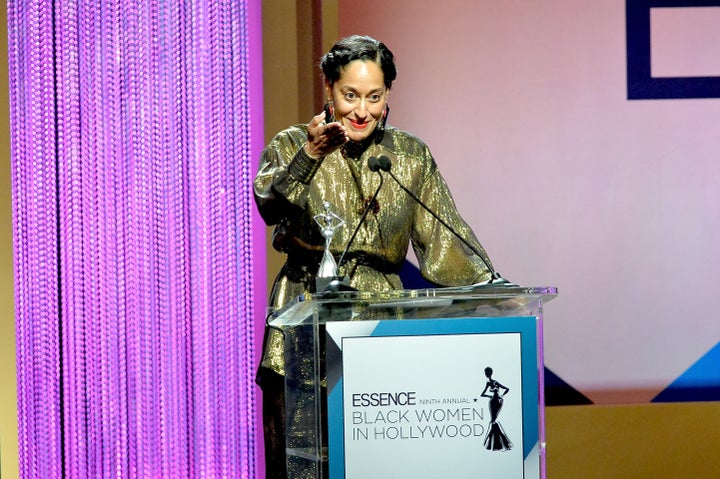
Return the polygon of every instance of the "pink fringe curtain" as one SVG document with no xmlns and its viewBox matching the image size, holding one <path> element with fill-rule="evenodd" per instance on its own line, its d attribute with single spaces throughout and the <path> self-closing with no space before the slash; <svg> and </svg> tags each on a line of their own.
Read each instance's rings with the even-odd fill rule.
<svg viewBox="0 0 720 479">
<path fill-rule="evenodd" d="M 254 134 L 249 95 L 248 4 L 253 0 L 9 0 L 8 13 L 16 299 L 20 471 L 23 478 L 130 478 L 255 477 L 254 334 L 252 160 L 251 141 L 262 141 L 262 129 Z"/>
</svg>

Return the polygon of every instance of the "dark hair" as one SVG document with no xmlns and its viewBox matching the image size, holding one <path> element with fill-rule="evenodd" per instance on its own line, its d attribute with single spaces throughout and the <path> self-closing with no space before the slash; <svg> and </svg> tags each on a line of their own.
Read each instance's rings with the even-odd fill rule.
<svg viewBox="0 0 720 479">
<path fill-rule="evenodd" d="M 330 51 L 321 58 L 321 68 L 327 81 L 332 84 L 339 80 L 343 68 L 354 60 L 373 61 L 379 64 L 383 73 L 385 86 L 389 89 L 397 75 L 393 53 L 381 42 L 368 36 L 353 35 L 340 40 L 334 44 Z"/>
</svg>

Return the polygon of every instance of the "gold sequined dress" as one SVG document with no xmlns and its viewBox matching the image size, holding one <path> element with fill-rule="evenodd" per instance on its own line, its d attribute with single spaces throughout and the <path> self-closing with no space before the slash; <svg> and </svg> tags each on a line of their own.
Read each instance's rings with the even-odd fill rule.
<svg viewBox="0 0 720 479">
<path fill-rule="evenodd" d="M 351 143 L 321 160 L 315 160 L 305 154 L 303 147 L 307 140 L 307 125 L 296 125 L 277 134 L 262 153 L 261 163 L 254 184 L 256 203 L 265 222 L 274 226 L 273 247 L 288 257 L 276 279 L 270 297 L 270 307 L 280 308 L 301 294 L 315 292 L 315 278 L 324 249 L 325 240 L 314 218 L 324 212 L 324 203 L 329 202 L 333 211 L 345 221 L 345 225 L 336 231 L 331 242 L 331 250 L 336 260 L 342 254 L 365 209 L 381 181 L 380 174 L 384 175 L 384 182 L 340 267 L 340 275 L 348 277 L 352 287 L 362 291 L 383 291 L 404 288 L 398 273 L 412 244 L 422 275 L 429 281 L 440 286 L 467 285 L 491 280 L 491 275 L 485 263 L 395 183 L 388 173 L 370 171 L 367 160 L 385 155 L 391 162 L 393 175 L 484 255 L 485 262 L 491 263 L 474 234 L 459 214 L 447 186 L 426 144 L 413 135 L 387 125 L 379 143 L 372 134 L 365 144 Z M 281 333 L 272 329 L 267 331 L 261 368 L 283 374 L 283 342 Z"/>
</svg>

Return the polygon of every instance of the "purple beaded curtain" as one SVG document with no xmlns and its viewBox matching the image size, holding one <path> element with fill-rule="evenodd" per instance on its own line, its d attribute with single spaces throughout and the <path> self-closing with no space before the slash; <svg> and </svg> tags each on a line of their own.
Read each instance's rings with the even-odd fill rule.
<svg viewBox="0 0 720 479">
<path fill-rule="evenodd" d="M 9 0 L 8 6 L 13 202 L 15 252 L 20 473 L 23 478 L 130 478 L 255 477 L 254 335 L 251 132 L 256 143 L 263 132 L 252 132 L 249 94 L 248 9 L 257 9 L 256 0 Z"/>
</svg>

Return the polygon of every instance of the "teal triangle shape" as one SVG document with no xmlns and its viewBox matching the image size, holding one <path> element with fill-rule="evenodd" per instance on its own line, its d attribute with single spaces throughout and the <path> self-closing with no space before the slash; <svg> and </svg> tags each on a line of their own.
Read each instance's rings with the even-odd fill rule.
<svg viewBox="0 0 720 479">
<path fill-rule="evenodd" d="M 651 402 L 682 402 L 705 401 L 720 401 L 720 341 L 711 350 L 702 357 L 665 389 L 654 398 Z"/>
</svg>

